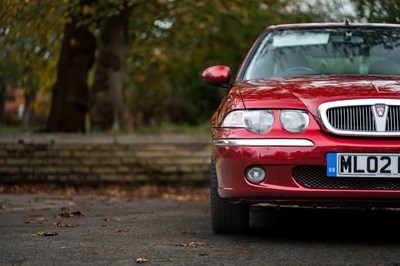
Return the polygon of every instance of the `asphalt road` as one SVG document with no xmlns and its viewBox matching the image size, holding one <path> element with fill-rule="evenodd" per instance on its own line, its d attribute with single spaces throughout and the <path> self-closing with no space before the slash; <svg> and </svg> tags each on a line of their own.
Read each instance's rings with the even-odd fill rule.
<svg viewBox="0 0 400 266">
<path fill-rule="evenodd" d="M 289 209 L 272 210 L 268 208 L 253 208 L 251 215 L 251 230 L 245 235 L 216 235 L 211 232 L 209 223 L 210 217 L 208 202 L 200 201 L 188 201 L 142 200 L 95 196 L 55 196 L 27 194 L 0 194 L 0 265 L 135 265 L 140 261 L 147 265 L 396 265 L 400 265 L 400 211 L 368 211 Z M 57 234 L 53 236 L 44 236 L 40 234 Z"/>
</svg>

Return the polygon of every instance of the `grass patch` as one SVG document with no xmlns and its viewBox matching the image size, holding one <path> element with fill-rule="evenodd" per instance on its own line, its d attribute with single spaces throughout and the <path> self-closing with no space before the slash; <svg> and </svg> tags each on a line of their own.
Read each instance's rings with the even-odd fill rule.
<svg viewBox="0 0 400 266">
<path fill-rule="evenodd" d="M 0 132 L 13 133 L 33 132 L 37 130 L 37 128 L 29 127 L 25 127 L 14 125 L 0 125 Z"/>
</svg>

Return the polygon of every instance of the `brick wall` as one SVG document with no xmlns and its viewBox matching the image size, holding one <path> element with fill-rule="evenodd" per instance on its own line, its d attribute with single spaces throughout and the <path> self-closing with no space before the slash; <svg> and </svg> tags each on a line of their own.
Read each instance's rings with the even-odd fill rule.
<svg viewBox="0 0 400 266">
<path fill-rule="evenodd" d="M 194 182 L 208 181 L 211 147 L 209 134 L 164 134 L 142 135 L 137 134 L 119 135 L 59 134 L 20 133 L 1 133 L 0 138 L 0 182 L 8 183 L 32 181 L 52 181 L 77 183 L 116 182 L 157 182 L 161 181 Z"/>
</svg>

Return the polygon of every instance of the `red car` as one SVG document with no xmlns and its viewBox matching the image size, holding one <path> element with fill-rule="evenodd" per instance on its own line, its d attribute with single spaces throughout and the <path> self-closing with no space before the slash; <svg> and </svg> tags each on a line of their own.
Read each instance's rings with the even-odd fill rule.
<svg viewBox="0 0 400 266">
<path fill-rule="evenodd" d="M 234 80 L 230 83 L 231 70 L 226 66 L 213 66 L 206 69 L 201 76 L 208 84 L 230 88 L 212 118 L 212 130 L 213 150 L 211 168 L 211 197 L 212 227 L 215 233 L 231 233 L 245 231 L 249 226 L 249 205 L 256 203 L 267 203 L 279 205 L 353 207 L 400 207 L 400 25 L 389 24 L 345 23 L 280 25 L 269 27 L 260 35 L 243 62 Z"/>
</svg>

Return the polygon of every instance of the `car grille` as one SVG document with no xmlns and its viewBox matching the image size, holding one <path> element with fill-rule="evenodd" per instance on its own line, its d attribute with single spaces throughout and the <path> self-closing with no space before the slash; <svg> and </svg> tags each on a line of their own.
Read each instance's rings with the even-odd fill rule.
<svg viewBox="0 0 400 266">
<path fill-rule="evenodd" d="M 373 112 L 370 106 L 351 106 L 349 107 L 340 107 L 328 109 L 327 112 L 328 122 L 336 129 L 342 130 L 357 131 L 376 131 L 376 125 L 374 119 Z"/>
<path fill-rule="evenodd" d="M 343 177 L 327 177 L 326 172 L 326 167 L 322 166 L 302 166 L 294 169 L 294 180 L 302 186 L 307 188 L 320 189 L 342 189 L 365 190 L 400 190 L 400 179 L 394 178 L 387 178 Z"/>
<path fill-rule="evenodd" d="M 386 127 L 386 131 L 400 131 L 400 107 L 398 106 L 389 106 L 388 114 L 387 119 Z"/>
<path fill-rule="evenodd" d="M 343 135 L 383 136 L 400 136 L 400 100 L 382 99 L 364 99 L 360 100 L 353 100 L 333 102 L 322 104 L 319 108 L 319 115 L 322 122 L 326 129 L 334 134 Z"/>
</svg>

